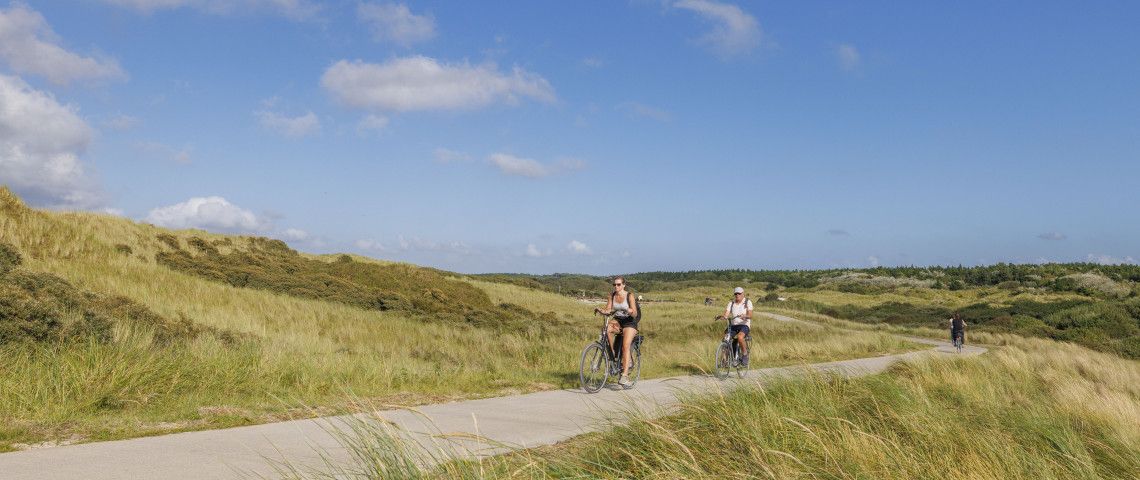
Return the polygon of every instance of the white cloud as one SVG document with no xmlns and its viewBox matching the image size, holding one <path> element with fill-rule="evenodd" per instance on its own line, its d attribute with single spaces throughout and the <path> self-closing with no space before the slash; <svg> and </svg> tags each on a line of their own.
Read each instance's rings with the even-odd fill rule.
<svg viewBox="0 0 1140 480">
<path fill-rule="evenodd" d="M 586 57 L 581 60 L 582 65 L 591 68 L 600 68 L 604 66 L 605 62 L 599 58 L 595 57 Z"/>
<path fill-rule="evenodd" d="M 848 44 L 841 44 L 836 47 L 835 53 L 841 69 L 849 72 L 858 69 L 861 63 L 861 56 L 855 46 Z"/>
<path fill-rule="evenodd" d="M 448 163 L 465 162 L 471 160 L 471 156 L 466 153 L 445 148 L 440 147 L 435 149 L 433 153 L 435 160 L 439 163 Z"/>
<path fill-rule="evenodd" d="M 472 252 L 471 248 L 461 241 L 439 242 L 423 239 L 419 237 L 406 237 L 399 234 L 398 239 L 399 250 L 411 251 L 446 252 L 467 254 Z"/>
<path fill-rule="evenodd" d="M 548 256 L 552 254 L 549 250 L 543 251 L 539 249 L 536 245 L 532 244 L 528 244 L 523 255 L 534 258 L 538 258 Z"/>
<path fill-rule="evenodd" d="M 389 125 L 389 119 L 385 116 L 373 114 L 368 114 L 358 122 L 356 128 L 358 134 L 363 134 L 371 132 L 376 133 L 382 132 Z"/>
<path fill-rule="evenodd" d="M 141 141 L 134 144 L 135 149 L 144 154 L 150 156 L 160 157 L 164 159 L 169 159 L 181 164 L 188 164 L 192 162 L 191 151 L 191 147 L 185 146 L 180 149 L 159 142 Z"/>
<path fill-rule="evenodd" d="M 184 8 L 192 8 L 212 14 L 226 15 L 244 11 L 258 11 L 263 10 L 276 12 L 289 18 L 297 20 L 307 19 L 314 16 L 320 11 L 320 7 L 317 3 L 307 0 L 101 0 L 106 4 L 133 9 L 147 14 L 157 11 Z"/>
<path fill-rule="evenodd" d="M 25 5 L 16 3 L 6 10 L 0 9 L 0 58 L 10 66 L 13 71 L 22 74 L 30 74 L 43 77 L 55 84 L 63 85 L 79 80 L 114 79 L 126 78 L 125 74 L 114 60 L 86 57 L 70 52 L 58 45 L 59 39 L 41 14 Z"/>
<path fill-rule="evenodd" d="M 194 197 L 184 202 L 151 210 L 144 221 L 163 227 L 178 229 L 195 228 L 210 230 L 245 232 L 263 232 L 271 228 L 271 222 L 256 215 L 252 212 L 231 203 L 222 197 L 213 196 L 209 197 Z"/>
<path fill-rule="evenodd" d="M 287 239 L 291 240 L 302 241 L 306 240 L 310 238 L 310 234 L 304 230 L 293 228 L 287 228 L 280 234 Z"/>
<path fill-rule="evenodd" d="M 867 263 L 868 263 L 870 267 L 874 268 L 875 267 L 879 267 L 881 263 L 879 258 L 876 256 L 869 256 L 867 259 Z"/>
<path fill-rule="evenodd" d="M 139 124 L 138 118 L 123 114 L 117 114 L 102 120 L 101 125 L 107 129 L 117 131 L 124 131 L 131 130 Z"/>
<path fill-rule="evenodd" d="M 673 3 L 673 7 L 691 11 L 703 17 L 714 24 L 713 30 L 701 38 L 701 42 L 709 46 L 720 55 L 725 58 L 749 52 L 759 45 L 762 36 L 760 28 L 756 19 L 736 5 L 708 0 L 680 0 Z"/>
<path fill-rule="evenodd" d="M 372 250 L 382 252 L 388 251 L 388 249 L 381 243 L 372 239 L 362 239 L 358 240 L 354 243 L 356 247 L 362 250 Z"/>
<path fill-rule="evenodd" d="M 357 14 L 359 19 L 371 27 L 374 37 L 379 41 L 389 41 L 405 46 L 431 39 L 436 35 L 434 18 L 430 15 L 414 15 L 405 4 L 386 3 L 382 4 L 370 3 L 361 3 L 358 7 Z"/>
<path fill-rule="evenodd" d="M 496 153 L 488 156 L 488 161 L 506 175 L 521 176 L 531 178 L 540 178 L 571 171 L 580 170 L 585 167 L 585 163 L 576 159 L 563 159 L 551 164 L 544 164 L 533 159 L 518 157 L 508 154 Z"/>
<path fill-rule="evenodd" d="M 1068 237 L 1065 234 L 1057 232 L 1047 232 L 1045 233 L 1040 233 L 1037 237 L 1043 240 L 1057 241 L 1064 240 Z"/>
<path fill-rule="evenodd" d="M 1095 263 L 1103 265 L 1137 264 L 1136 260 L 1130 256 L 1125 256 L 1124 258 L 1120 258 L 1103 254 L 1093 254 L 1091 253 L 1087 255 L 1086 260 L 1091 263 Z"/>
<path fill-rule="evenodd" d="M 616 107 L 631 117 L 638 117 L 647 118 L 663 122 L 667 122 L 673 120 L 673 115 L 669 112 L 665 110 L 636 102 L 623 102 Z"/>
<path fill-rule="evenodd" d="M 65 208 L 94 208 L 102 203 L 102 193 L 94 179 L 86 171 L 79 157 L 88 149 L 94 131 L 77 114 L 74 107 L 61 105 L 48 93 L 34 89 L 20 78 L 0 75 L 0 184 L 6 184 L 30 203 Z"/>
<path fill-rule="evenodd" d="M 566 247 L 568 251 L 574 254 L 586 255 L 590 255 L 593 253 L 591 248 L 584 243 L 577 240 L 571 240 Z"/>
<path fill-rule="evenodd" d="M 515 66 L 511 73 L 502 73 L 493 65 L 445 64 L 423 55 L 393 59 L 385 63 L 379 64 L 340 60 L 327 69 L 321 79 L 322 86 L 339 102 L 351 107 L 383 111 L 408 111 L 474 109 L 498 103 L 515 104 L 523 97 L 552 103 L 556 97 L 550 84 L 542 77 Z"/>
<path fill-rule="evenodd" d="M 321 127 L 320 121 L 316 115 L 311 111 L 296 117 L 291 117 L 274 112 L 268 111 L 260 111 L 255 113 L 262 127 L 291 138 L 299 138 L 314 134 L 320 131 Z"/>
</svg>

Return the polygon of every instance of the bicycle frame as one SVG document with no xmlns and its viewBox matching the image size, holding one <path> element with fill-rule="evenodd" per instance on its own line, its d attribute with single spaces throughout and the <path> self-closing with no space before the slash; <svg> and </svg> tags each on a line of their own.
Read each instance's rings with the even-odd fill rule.
<svg viewBox="0 0 1140 480">
<path fill-rule="evenodd" d="M 590 393 L 594 393 L 607 383 L 606 377 L 620 375 L 622 367 L 621 362 L 622 346 L 620 342 L 621 332 L 615 334 L 614 347 L 611 348 L 608 336 L 609 324 L 611 315 L 603 315 L 603 324 L 598 339 L 588 344 L 583 353 L 582 365 L 579 373 L 583 383 L 583 388 Z M 586 352 L 592 348 L 597 348 L 601 353 L 600 361 L 604 362 L 605 366 L 597 365 L 605 371 L 600 384 L 593 388 L 586 386 Z M 640 347 L 644 337 L 638 332 L 631 343 L 630 373 L 633 385 L 640 377 L 641 362 L 640 357 Z M 594 373 L 598 370 L 591 368 Z M 631 388 L 632 384 L 625 387 Z"/>
</svg>

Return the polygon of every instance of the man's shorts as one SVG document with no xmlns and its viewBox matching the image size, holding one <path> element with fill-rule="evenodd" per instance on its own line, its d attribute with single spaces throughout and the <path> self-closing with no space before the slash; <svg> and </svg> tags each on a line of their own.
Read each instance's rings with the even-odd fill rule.
<svg viewBox="0 0 1140 480">
<path fill-rule="evenodd" d="M 743 332 L 747 338 L 750 333 L 750 326 L 742 324 L 740 325 L 734 325 L 730 327 L 730 335 L 734 338 L 740 333 L 738 332 Z"/>
</svg>

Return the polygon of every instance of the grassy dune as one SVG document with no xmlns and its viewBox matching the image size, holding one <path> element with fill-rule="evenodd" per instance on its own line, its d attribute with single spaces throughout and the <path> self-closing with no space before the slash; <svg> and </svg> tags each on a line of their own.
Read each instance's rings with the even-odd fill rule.
<svg viewBox="0 0 1140 480">
<path fill-rule="evenodd" d="M 404 405 L 577 386 L 577 359 L 582 347 L 595 336 L 601 321 L 590 315 L 593 307 L 556 294 L 520 287 L 460 278 L 485 293 L 493 304 L 511 303 L 536 312 L 547 312 L 557 328 L 484 328 L 452 318 L 434 318 L 402 311 L 382 311 L 265 290 L 236 287 L 155 263 L 155 256 L 170 249 L 159 236 L 172 235 L 183 247 L 198 238 L 226 254 L 250 247 L 256 240 L 197 231 L 170 231 L 103 214 L 46 212 L 28 208 L 0 187 L 0 242 L 9 244 L 23 256 L 22 271 L 59 276 L 75 288 L 95 294 L 124 296 L 166 318 L 186 320 L 221 331 L 249 336 L 247 341 L 231 345 L 209 335 L 158 346 L 151 341 L 154 331 L 117 321 L 110 341 L 78 340 L 0 344 L 0 394 L 0 451 L 42 442 L 74 442 L 248 424 L 336 411 L 351 403 L 346 398 L 365 399 L 370 403 Z M 708 368 L 722 326 L 710 320 L 717 311 L 702 306 L 666 303 L 650 305 L 642 325 L 647 335 L 645 377 L 684 374 Z M 759 321 L 755 362 L 766 365 L 832 360 L 900 351 L 913 346 L 872 331 L 853 335 L 837 328 L 819 329 Z M 305 256 L 334 263 L 338 256 Z M 60 312 L 65 321 L 77 314 Z M 358 256 L 354 261 L 375 262 Z"/>
</svg>

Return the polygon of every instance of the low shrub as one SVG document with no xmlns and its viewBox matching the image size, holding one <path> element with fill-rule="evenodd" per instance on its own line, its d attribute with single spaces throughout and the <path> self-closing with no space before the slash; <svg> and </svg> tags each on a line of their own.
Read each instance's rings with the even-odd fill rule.
<svg viewBox="0 0 1140 480">
<path fill-rule="evenodd" d="M 156 261 L 166 267 L 237 287 L 271 291 L 292 296 L 341 303 L 372 310 L 405 312 L 435 321 L 443 320 L 499 328 L 517 328 L 536 318 L 535 314 L 521 307 L 496 305 L 484 291 L 466 282 L 450 278 L 446 272 L 404 264 L 381 264 L 352 261 L 351 257 L 342 256 L 332 263 L 303 257 L 280 240 L 261 238 L 248 238 L 248 244 L 225 255 L 196 237 L 191 237 L 187 243 L 199 251 L 197 255 L 180 248 L 172 248 L 157 254 Z"/>
</svg>

